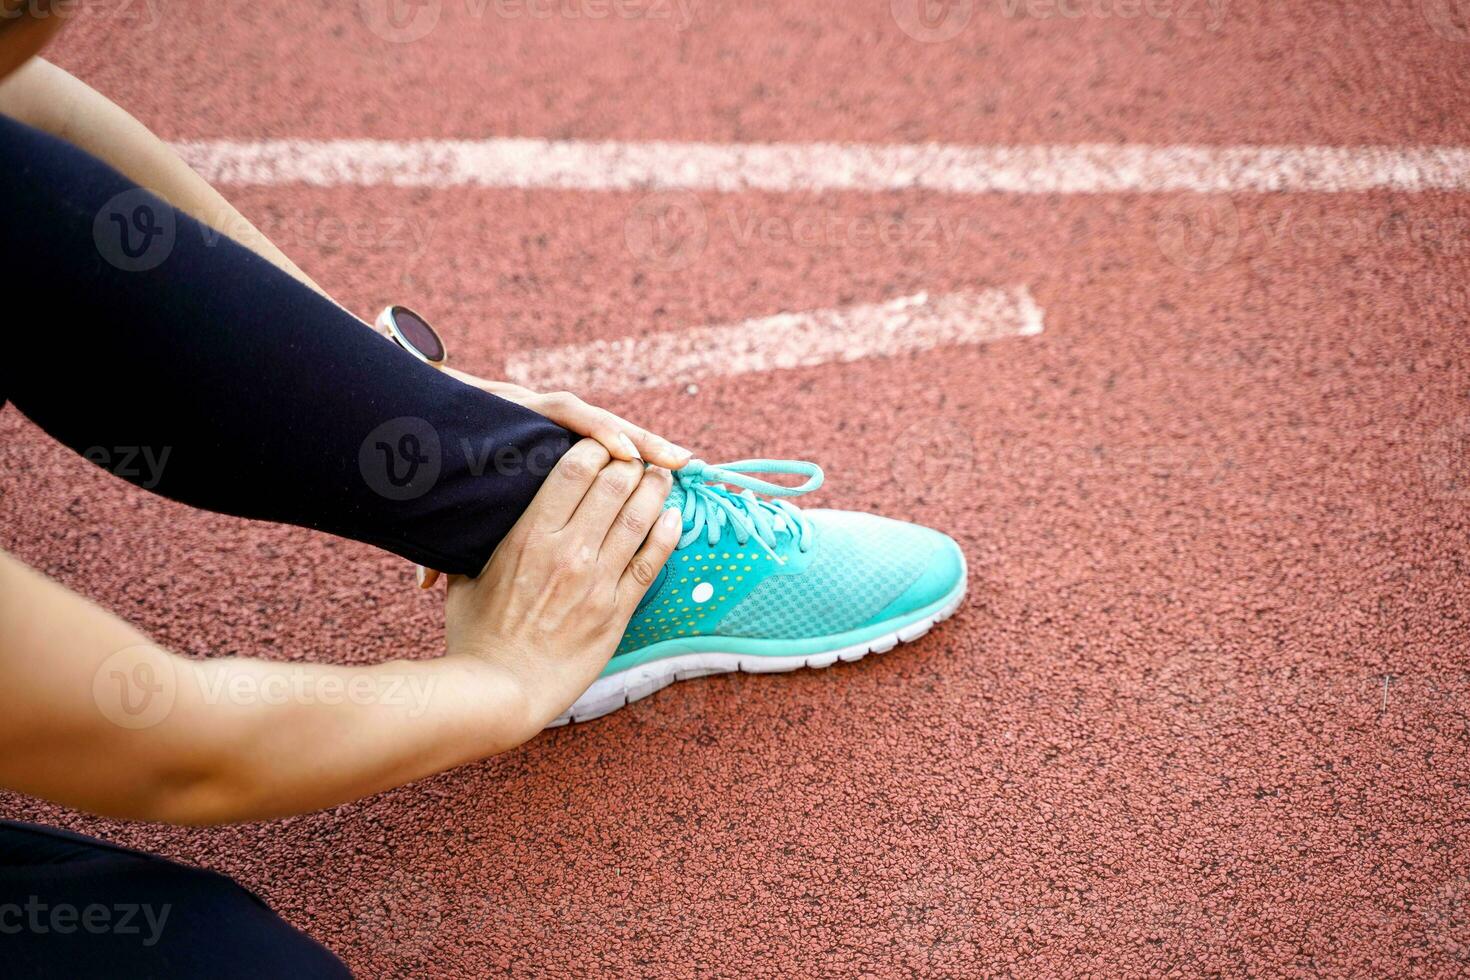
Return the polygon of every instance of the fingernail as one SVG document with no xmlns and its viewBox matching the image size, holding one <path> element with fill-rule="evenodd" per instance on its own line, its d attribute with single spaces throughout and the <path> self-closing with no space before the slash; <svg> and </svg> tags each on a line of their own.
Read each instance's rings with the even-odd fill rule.
<svg viewBox="0 0 1470 980">
<path fill-rule="evenodd" d="M 666 529 L 671 529 L 682 525 L 682 516 L 678 507 L 672 507 L 666 509 L 660 518 L 660 524 Z"/>
<path fill-rule="evenodd" d="M 636 446 L 628 436 L 624 433 L 619 433 L 617 441 L 622 450 L 633 458 L 641 461 L 642 457 Z"/>
<path fill-rule="evenodd" d="M 692 452 L 677 445 L 669 442 L 664 443 L 672 453 L 677 456 L 683 457 L 687 459 L 692 458 Z"/>
<path fill-rule="evenodd" d="M 419 588 L 423 589 L 425 586 L 427 571 L 425 567 L 421 565 L 416 565 L 416 579 Z"/>
</svg>

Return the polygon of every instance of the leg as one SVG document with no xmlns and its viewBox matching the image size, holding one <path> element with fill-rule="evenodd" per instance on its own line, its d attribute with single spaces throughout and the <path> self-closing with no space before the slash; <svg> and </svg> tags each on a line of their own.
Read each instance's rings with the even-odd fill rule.
<svg viewBox="0 0 1470 980">
<path fill-rule="evenodd" d="M 0 367 L 0 393 L 56 439 L 122 477 L 162 495 L 205 509 L 313 528 L 374 544 L 440 571 L 476 575 L 573 440 L 570 433 L 536 413 L 447 376 L 415 360 L 342 309 L 253 252 L 155 197 L 94 157 L 63 141 L 0 115 L 0 248 L 12 264 L 12 300 L 47 312 L 9 329 Z"/>
<path fill-rule="evenodd" d="M 260 899 L 221 874 L 191 867 L 68 832 L 11 821 L 0 821 L 0 962 L 15 976 L 73 978 L 140 976 L 159 977 L 350 977 L 349 971 L 333 954 L 280 919 Z"/>
</svg>

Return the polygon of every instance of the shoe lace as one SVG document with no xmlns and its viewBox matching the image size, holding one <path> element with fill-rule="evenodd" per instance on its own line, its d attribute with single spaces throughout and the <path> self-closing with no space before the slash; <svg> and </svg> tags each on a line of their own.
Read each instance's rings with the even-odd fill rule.
<svg viewBox="0 0 1470 980">
<path fill-rule="evenodd" d="M 683 512 L 683 531 L 679 543 L 681 549 L 704 534 L 708 545 L 718 544 L 725 530 L 731 531 L 741 546 L 754 537 L 779 564 L 785 561 L 775 550 L 780 532 L 787 531 L 795 537 L 798 548 L 805 553 L 811 546 L 813 534 L 811 522 L 799 509 L 782 499 L 763 499 L 755 494 L 773 498 L 794 497 L 814 491 L 823 484 L 823 473 L 818 465 L 806 461 L 753 459 L 715 465 L 696 458 L 673 474 L 685 493 Z M 746 475 L 750 473 L 804 475 L 807 481 L 795 487 L 787 487 Z M 720 484 L 741 488 L 738 495 Z"/>
</svg>

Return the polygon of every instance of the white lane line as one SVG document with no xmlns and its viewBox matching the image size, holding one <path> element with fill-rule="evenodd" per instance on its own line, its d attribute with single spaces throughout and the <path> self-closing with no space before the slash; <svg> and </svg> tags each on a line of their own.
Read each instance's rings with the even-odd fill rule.
<svg viewBox="0 0 1470 980">
<path fill-rule="evenodd" d="M 591 142 L 498 138 L 481 140 L 376 141 L 372 140 L 183 141 L 174 147 L 209 181 L 237 185 L 311 184 L 316 185 L 474 186 L 602 191 L 645 189 L 808 191 L 885 191 L 915 188 L 957 194 L 997 192 L 1060 194 L 1193 192 L 1314 192 L 1470 190 L 1470 147 L 1186 146 L 1102 145 L 1013 146 L 813 144 L 719 144 L 656 142 Z"/>
<path fill-rule="evenodd" d="M 579 391 L 631 391 L 708 379 L 880 357 L 1042 333 L 1043 313 L 1025 286 L 930 296 L 926 292 L 879 303 L 774 315 L 727 324 L 522 352 L 508 358 L 504 374 L 517 383 L 537 389 L 564 388 Z"/>
</svg>

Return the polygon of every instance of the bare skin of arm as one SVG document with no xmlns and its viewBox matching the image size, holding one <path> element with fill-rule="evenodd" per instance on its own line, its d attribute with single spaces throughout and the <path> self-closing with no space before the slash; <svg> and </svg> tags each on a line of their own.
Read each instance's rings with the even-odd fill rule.
<svg viewBox="0 0 1470 980">
<path fill-rule="evenodd" d="M 0 720 L 0 786 L 109 816 L 197 824 L 271 818 L 339 804 L 512 748 L 538 733 L 588 687 L 608 661 L 638 602 L 673 549 L 679 535 L 678 511 L 659 512 L 670 488 L 668 471 L 611 459 L 597 443 L 584 439 L 559 463 L 526 513 L 476 580 L 450 576 L 446 612 L 447 655 L 431 660 L 399 660 L 361 667 L 235 658 L 189 659 L 169 652 L 120 619 L 0 552 L 0 688 L 8 695 Z"/>
</svg>

